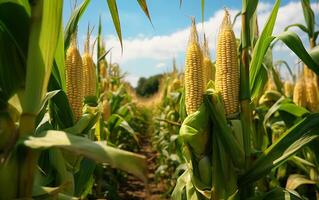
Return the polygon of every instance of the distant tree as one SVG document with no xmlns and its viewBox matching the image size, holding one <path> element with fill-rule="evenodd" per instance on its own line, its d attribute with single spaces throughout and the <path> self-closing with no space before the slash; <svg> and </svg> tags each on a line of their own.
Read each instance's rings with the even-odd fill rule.
<svg viewBox="0 0 319 200">
<path fill-rule="evenodd" d="M 138 84 L 136 88 L 136 91 L 139 96 L 148 97 L 154 94 L 158 91 L 160 83 L 160 80 L 163 75 L 161 74 L 157 74 L 159 75 L 155 75 L 148 78 L 142 77 L 138 80 Z"/>
</svg>

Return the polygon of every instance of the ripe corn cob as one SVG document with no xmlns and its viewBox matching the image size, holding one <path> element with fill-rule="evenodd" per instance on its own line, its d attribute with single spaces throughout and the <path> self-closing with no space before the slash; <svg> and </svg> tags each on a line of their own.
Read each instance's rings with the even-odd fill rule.
<svg viewBox="0 0 319 200">
<path fill-rule="evenodd" d="M 310 111 L 314 112 L 319 111 L 319 105 L 318 88 L 317 89 L 316 85 L 312 78 L 311 80 L 306 80 L 306 91 L 307 107 Z"/>
<path fill-rule="evenodd" d="M 110 116 L 111 112 L 111 108 L 109 103 L 107 99 L 104 99 L 102 103 L 103 111 L 102 117 L 104 121 L 107 121 Z"/>
<path fill-rule="evenodd" d="M 84 83 L 83 87 L 84 91 L 84 97 L 89 96 L 95 96 L 96 94 L 96 74 L 95 65 L 93 61 L 92 57 L 90 54 L 90 47 L 89 49 L 90 41 L 90 33 L 88 29 L 87 40 L 86 38 L 84 53 L 82 57 L 83 69 L 83 77 Z"/>
<path fill-rule="evenodd" d="M 315 75 L 313 71 L 310 69 L 309 69 L 307 65 L 304 65 L 303 72 L 304 77 L 309 80 L 310 79 L 314 79 Z"/>
<path fill-rule="evenodd" d="M 184 77 L 185 85 L 185 101 L 187 114 L 189 115 L 197 111 L 201 104 L 203 100 L 203 93 L 204 89 L 203 78 L 202 53 L 198 41 L 198 37 L 194 17 L 192 20 L 192 24 L 190 37 L 186 53 L 185 64 L 185 79 Z"/>
<path fill-rule="evenodd" d="M 100 70 L 99 68 L 100 73 L 100 77 L 103 78 L 107 78 L 107 61 L 104 59 L 100 61 L 99 66 Z"/>
<path fill-rule="evenodd" d="M 293 97 L 293 101 L 296 105 L 300 106 L 305 107 L 307 102 L 306 103 L 307 98 L 306 100 L 305 87 L 304 79 L 302 76 L 297 82 L 294 89 Z"/>
<path fill-rule="evenodd" d="M 285 96 L 290 97 L 294 96 L 293 95 L 294 86 L 293 83 L 286 81 L 284 84 L 284 90 Z"/>
<path fill-rule="evenodd" d="M 236 40 L 232 27 L 228 11 L 226 9 L 224 18 L 221 27 L 219 31 L 217 42 L 216 57 L 216 81 L 215 79 L 216 86 L 216 90 L 221 93 L 225 110 L 226 116 L 228 118 L 233 118 L 237 116 L 239 111 L 239 83 L 240 73 L 238 63 L 237 53 Z"/>
<path fill-rule="evenodd" d="M 70 46 L 67 51 L 66 56 L 66 62 L 65 60 L 66 66 L 66 93 L 72 110 L 74 115 L 74 118 L 76 121 L 81 117 L 82 113 L 83 88 L 83 77 L 82 60 L 79 52 L 77 48 L 76 34 L 72 35 L 72 40 Z"/>
<path fill-rule="evenodd" d="M 275 90 L 277 90 L 276 86 L 272 78 L 269 78 L 267 82 L 266 89 L 266 91 Z"/>
<path fill-rule="evenodd" d="M 215 71 L 214 67 L 210 58 L 210 54 L 207 40 L 205 34 L 204 36 L 203 53 L 203 69 L 204 85 L 205 87 L 210 80 L 214 80 L 215 72 Z"/>
</svg>

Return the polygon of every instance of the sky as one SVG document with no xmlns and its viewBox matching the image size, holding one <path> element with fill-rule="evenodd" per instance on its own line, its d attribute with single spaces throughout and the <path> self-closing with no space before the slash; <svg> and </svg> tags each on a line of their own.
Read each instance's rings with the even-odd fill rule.
<svg viewBox="0 0 319 200">
<path fill-rule="evenodd" d="M 219 28 L 225 7 L 229 10 L 233 18 L 241 9 L 241 0 L 205 0 L 204 24 L 202 24 L 201 14 L 201 1 L 197 0 L 184 0 L 180 9 L 179 4 L 179 0 L 147 0 L 148 7 L 152 19 L 153 27 L 135 0 L 117 0 L 118 7 L 121 24 L 124 50 L 122 55 L 120 44 L 116 34 L 106 0 L 92 0 L 79 23 L 78 32 L 78 38 L 80 51 L 83 51 L 83 45 L 86 35 L 88 23 L 95 27 L 92 36 L 96 38 L 98 25 L 99 16 L 101 16 L 103 29 L 103 36 L 105 40 L 107 49 L 112 48 L 111 52 L 107 57 L 108 61 L 119 63 L 122 71 L 126 73 L 125 79 L 136 87 L 139 77 L 146 77 L 160 73 L 167 72 L 172 69 L 172 61 L 175 56 L 179 70 L 183 70 L 185 54 L 191 21 L 189 17 L 194 16 L 197 22 L 197 28 L 201 37 L 205 33 L 207 35 L 212 59 L 215 60 L 215 47 Z M 288 24 L 299 23 L 304 24 L 304 20 L 300 1 L 292 0 L 282 0 L 273 35 L 280 34 Z M 286 47 L 282 44 L 278 43 L 274 49 L 273 54 L 274 61 L 279 60 L 285 60 L 297 70 L 298 58 Z M 257 8 L 259 29 L 262 30 L 271 10 L 275 0 L 260 0 Z M 66 0 L 64 7 L 64 24 L 65 26 L 71 14 L 71 5 L 74 0 Z M 290 29 L 297 33 L 305 43 L 306 47 L 308 46 L 306 35 L 297 29 Z M 236 37 L 240 37 L 240 20 L 237 20 L 234 29 Z M 318 22 L 319 5 L 313 3 L 312 6 Z M 287 74 L 284 69 L 279 68 L 284 77 Z"/>
</svg>

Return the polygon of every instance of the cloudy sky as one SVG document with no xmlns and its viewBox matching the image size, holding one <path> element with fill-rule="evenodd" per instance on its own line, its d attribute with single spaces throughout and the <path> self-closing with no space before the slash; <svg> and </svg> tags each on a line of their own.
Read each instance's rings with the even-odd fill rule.
<svg viewBox="0 0 319 200">
<path fill-rule="evenodd" d="M 124 49 L 123 54 L 121 54 L 120 44 L 117 38 L 107 6 L 106 0 L 92 0 L 86 12 L 81 19 L 79 26 L 79 41 L 85 41 L 84 40 L 88 23 L 95 26 L 94 36 L 97 30 L 99 16 L 101 15 L 103 26 L 103 33 L 106 43 L 107 48 L 113 48 L 111 55 L 107 59 L 119 63 L 123 72 L 127 72 L 126 79 L 136 86 L 139 77 L 145 77 L 164 72 L 170 71 L 172 67 L 172 60 L 175 56 L 179 68 L 183 69 L 185 51 L 188 39 L 190 22 L 190 16 L 194 16 L 197 20 L 197 27 L 201 35 L 205 32 L 208 38 L 212 59 L 215 59 L 215 47 L 218 30 L 223 14 L 223 8 L 229 8 L 232 18 L 238 13 L 241 7 L 241 0 L 206 0 L 204 24 L 201 23 L 201 8 L 199 0 L 183 0 L 183 4 L 181 8 L 179 6 L 179 0 L 147 0 L 148 5 L 154 27 L 150 24 L 147 18 L 139 7 L 137 1 L 131 0 L 117 0 L 121 23 Z M 275 27 L 274 34 L 281 33 L 288 24 L 299 23 L 304 23 L 300 1 L 292 0 L 282 0 Z M 275 0 L 260 0 L 258 8 L 258 19 L 260 31 L 262 30 L 271 10 Z M 298 60 L 284 45 L 278 44 L 274 50 L 274 60 L 286 60 L 291 65 L 295 67 Z M 65 1 L 64 12 L 64 23 L 66 23 L 70 14 L 70 1 Z M 240 33 L 240 25 L 238 20 L 234 27 L 236 36 L 239 37 Z M 297 32 L 300 37 L 306 42 L 307 36 L 296 29 L 290 29 Z M 313 3 L 312 6 L 315 11 L 316 18 L 318 18 L 319 5 Z M 80 43 L 80 49 L 83 50 L 83 44 Z M 283 74 L 286 74 L 283 68 Z"/>
</svg>

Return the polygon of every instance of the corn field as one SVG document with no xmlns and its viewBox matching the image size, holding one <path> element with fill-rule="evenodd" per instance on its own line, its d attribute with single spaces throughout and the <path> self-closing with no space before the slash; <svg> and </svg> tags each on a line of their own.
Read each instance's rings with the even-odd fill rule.
<svg viewBox="0 0 319 200">
<path fill-rule="evenodd" d="M 121 9 L 115 0 L 106 0 L 104 9 L 111 17 L 107 24 L 101 17 L 96 19 L 98 26 L 87 25 L 85 29 L 80 25 L 89 5 L 97 2 L 86 0 L 75 2 L 65 25 L 63 25 L 65 0 L 0 0 L 0 200 L 21 199 L 151 199 L 195 200 L 244 199 L 252 200 L 267 199 L 286 199 L 319 200 L 319 49 L 316 44 L 319 31 L 315 7 L 319 2 L 307 0 L 297 0 L 301 8 L 304 22 L 300 24 L 286 24 L 283 32 L 273 34 L 282 1 L 272 0 L 271 8 L 263 27 L 259 27 L 257 7 L 263 4 L 257 0 L 242 0 L 240 10 L 236 16 L 228 8 L 224 8 L 216 34 L 216 45 L 212 46 L 209 34 L 205 33 L 204 16 L 208 9 L 205 5 L 209 0 L 195 1 L 201 8 L 202 20 L 190 16 L 187 42 L 185 44 L 183 64 L 180 68 L 174 58 L 170 69 L 159 76 L 155 93 L 146 97 L 141 96 L 126 78 L 127 74 L 120 64 L 112 61 L 113 46 L 108 46 L 108 38 L 103 33 L 106 24 L 114 28 L 124 57 L 126 48 L 122 33 L 126 24 L 121 22 Z M 280 44 L 288 48 L 288 53 L 298 56 L 297 66 L 292 66 L 285 60 L 274 60 L 275 48 Z M 156 30 L 147 0 L 136 0 L 135 5 Z M 187 1 L 171 0 L 183 7 Z M 235 33 L 235 24 L 239 24 L 240 34 Z M 85 38 L 78 35 L 85 30 Z"/>
</svg>

